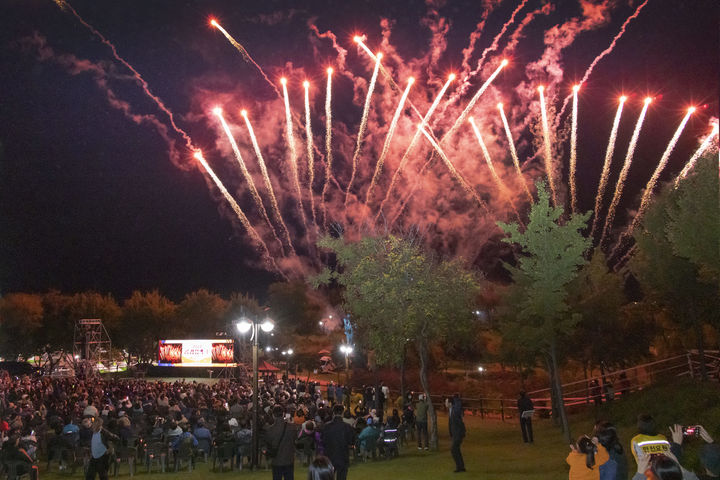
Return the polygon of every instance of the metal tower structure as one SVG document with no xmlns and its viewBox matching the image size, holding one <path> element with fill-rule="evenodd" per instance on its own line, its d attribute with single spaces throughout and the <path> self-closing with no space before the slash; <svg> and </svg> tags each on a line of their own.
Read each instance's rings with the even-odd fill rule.
<svg viewBox="0 0 720 480">
<path fill-rule="evenodd" d="M 111 363 L 111 351 L 112 343 L 108 333 L 101 319 L 81 319 L 76 322 L 74 330 L 74 355 L 84 367 L 83 369 L 87 377 L 98 373 L 98 365 L 102 364 L 109 368 Z"/>
</svg>

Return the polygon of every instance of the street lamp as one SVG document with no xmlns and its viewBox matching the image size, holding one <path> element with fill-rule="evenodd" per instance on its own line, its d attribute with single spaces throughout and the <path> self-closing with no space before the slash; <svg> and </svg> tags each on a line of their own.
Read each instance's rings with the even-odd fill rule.
<svg viewBox="0 0 720 480">
<path fill-rule="evenodd" d="M 345 356 L 346 378 L 346 383 L 350 382 L 349 381 L 349 357 L 353 352 L 353 345 L 343 344 L 340 346 L 340 350 Z"/>
<path fill-rule="evenodd" d="M 261 330 L 266 333 L 270 333 L 274 328 L 274 324 L 273 320 L 267 317 L 261 321 L 254 319 L 250 319 L 246 317 L 242 317 L 235 326 L 240 334 L 251 332 L 253 367 L 253 385 L 252 402 L 253 406 L 252 427 L 252 451 L 251 464 L 253 469 L 257 469 L 259 462 L 259 434 L 258 430 L 259 420 L 259 397 L 258 362 L 259 332 Z"/>
<path fill-rule="evenodd" d="M 286 375 L 289 379 L 289 366 L 290 358 L 293 354 L 294 352 L 292 348 L 289 348 L 285 350 L 280 353 L 286 358 L 285 364 L 286 362 Z"/>
</svg>

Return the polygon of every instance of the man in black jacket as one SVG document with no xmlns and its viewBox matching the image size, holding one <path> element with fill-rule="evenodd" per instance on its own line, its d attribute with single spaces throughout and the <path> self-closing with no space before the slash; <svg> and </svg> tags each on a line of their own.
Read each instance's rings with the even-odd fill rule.
<svg viewBox="0 0 720 480">
<path fill-rule="evenodd" d="M 298 435 L 298 426 L 292 423 L 289 423 L 284 420 L 284 410 L 282 406 L 276 405 L 273 409 L 274 423 L 266 429 L 264 441 L 269 453 L 273 452 L 271 463 L 272 468 L 273 480 L 294 480 L 294 468 L 295 440 Z"/>
<path fill-rule="evenodd" d="M 335 470 L 336 480 L 346 480 L 350 461 L 349 451 L 355 443 L 355 430 L 347 423 L 343 421 L 342 416 L 344 410 L 343 406 L 338 404 L 333 407 L 333 420 L 323 426 L 321 434 L 325 454 L 330 460 Z"/>
<path fill-rule="evenodd" d="M 455 393 L 450 407 L 449 420 L 449 432 L 452 440 L 451 449 L 451 453 L 456 465 L 455 473 L 466 471 L 463 458 L 460 447 L 463 440 L 466 434 L 466 428 L 463 419 L 463 409 L 461 400 L 459 394 Z"/>
<path fill-rule="evenodd" d="M 534 406 L 532 400 L 527 395 L 525 391 L 520 391 L 519 397 L 517 402 L 517 406 L 520 418 L 521 431 L 524 443 L 533 443 L 532 416 L 534 412 Z"/>
</svg>

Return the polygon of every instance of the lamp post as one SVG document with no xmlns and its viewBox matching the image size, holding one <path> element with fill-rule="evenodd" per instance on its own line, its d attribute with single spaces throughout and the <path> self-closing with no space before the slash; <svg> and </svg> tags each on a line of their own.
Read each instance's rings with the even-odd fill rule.
<svg viewBox="0 0 720 480">
<path fill-rule="evenodd" d="M 251 332 L 253 368 L 253 387 L 252 402 L 253 406 L 252 427 L 252 449 L 251 464 L 253 469 L 257 469 L 259 461 L 259 434 L 258 430 L 259 420 L 259 398 L 258 359 L 259 335 L 260 330 L 267 333 L 271 332 L 274 327 L 274 322 L 268 317 L 261 321 L 254 319 L 250 319 L 246 317 L 242 317 L 235 326 L 240 334 Z"/>
<path fill-rule="evenodd" d="M 349 355 L 351 355 L 353 351 L 353 345 L 344 344 L 340 346 L 340 351 L 344 354 L 345 358 L 346 376 L 346 383 L 350 382 L 349 381 Z"/>
<path fill-rule="evenodd" d="M 285 350 L 280 353 L 286 358 L 285 364 L 286 362 L 286 375 L 289 379 L 289 366 L 290 358 L 294 352 L 292 348 L 289 348 Z"/>
</svg>

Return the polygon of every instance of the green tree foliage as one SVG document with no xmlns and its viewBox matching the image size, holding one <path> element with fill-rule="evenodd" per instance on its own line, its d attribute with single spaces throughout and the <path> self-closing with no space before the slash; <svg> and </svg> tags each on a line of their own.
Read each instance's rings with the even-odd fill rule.
<svg viewBox="0 0 720 480">
<path fill-rule="evenodd" d="M 228 302 L 222 298 L 218 294 L 212 293 L 205 289 L 200 289 L 185 296 L 176 309 L 176 323 L 175 328 L 182 338 L 214 338 L 225 333 L 233 334 L 227 318 Z"/>
<path fill-rule="evenodd" d="M 638 249 L 628 263 L 628 268 L 641 284 L 645 295 L 650 300 L 667 308 L 676 322 L 693 332 L 700 355 L 704 356 L 704 340 L 703 323 L 713 323 L 717 329 L 720 314 L 717 282 L 711 282 L 712 262 L 705 264 L 703 258 L 711 261 L 712 255 L 706 257 L 692 253 L 692 243 L 684 243 L 691 235 L 691 231 L 681 233 L 678 214 L 684 201 L 679 200 L 691 194 L 688 189 L 692 190 L 694 183 L 681 183 L 680 187 L 675 189 L 668 185 L 657 195 L 640 222 L 640 227 L 632 232 Z M 683 210 L 686 217 L 710 215 L 714 213 L 693 209 Z M 717 183 L 717 171 L 713 172 L 699 167 L 693 175 L 709 175 L 714 177 Z M 682 219 L 682 225 L 687 226 L 703 224 L 703 220 Z M 697 264 L 689 258 L 677 255 L 678 248 L 697 259 Z M 703 362 L 701 362 L 703 378 L 707 377 Z M 692 233 L 702 237 L 705 233 L 696 231 Z M 704 268 L 708 274 L 701 276 L 700 270 Z M 669 230 L 675 232 L 669 235 Z"/>
<path fill-rule="evenodd" d="M 10 359 L 19 356 L 27 356 L 40 350 L 42 346 L 39 333 L 42 328 L 44 312 L 41 295 L 18 293 L 12 293 L 0 298 L 0 356 Z"/>
<path fill-rule="evenodd" d="M 581 269 L 578 275 L 568 286 L 568 302 L 572 312 L 580 315 L 580 320 L 569 343 L 570 349 L 566 355 L 583 363 L 586 367 L 625 366 L 628 362 L 648 356 L 653 331 L 642 318 L 628 314 L 624 308 L 627 302 L 624 290 L 624 281 L 620 275 L 608 269 L 606 256 L 598 249 L 589 263 Z"/>
<path fill-rule="evenodd" d="M 708 154 L 698 160 L 694 172 L 680 182 L 673 202 L 668 203 L 666 209 L 668 220 L 665 230 L 666 234 L 675 254 L 692 262 L 698 269 L 702 280 L 708 283 L 717 285 L 720 280 L 720 198 L 717 154 Z"/>
<path fill-rule="evenodd" d="M 277 321 L 283 332 L 307 335 L 317 331 L 318 322 L 322 317 L 324 306 L 308 289 L 306 283 L 302 281 L 291 281 L 289 282 L 278 282 L 270 285 L 268 291 L 268 304 L 271 308 L 273 317 Z"/>
<path fill-rule="evenodd" d="M 389 236 L 385 237 L 366 237 L 357 242 L 348 243 L 342 238 L 325 237 L 318 243 L 320 247 L 332 251 L 337 257 L 337 270 L 327 270 L 312 280 L 315 286 L 335 281 L 344 288 L 344 309 L 350 313 L 358 331 L 359 337 L 368 348 L 373 350 L 378 364 L 398 365 L 402 362 L 405 342 L 414 342 L 420 365 L 420 382 L 426 394 L 430 395 L 428 376 L 429 351 L 433 345 L 454 343 L 469 337 L 472 331 L 474 303 L 479 289 L 478 278 L 471 272 L 466 270 L 459 260 L 439 262 L 424 252 L 419 245 L 405 239 Z M 437 447 L 437 420 L 435 411 L 430 407 L 430 440 L 432 447 Z"/>
<path fill-rule="evenodd" d="M 516 244 L 522 252 L 517 259 L 517 266 L 505 265 L 512 275 L 514 284 L 509 290 L 506 303 L 510 311 L 503 329 L 507 338 L 525 348 L 542 354 L 545 358 L 559 415 L 566 439 L 570 442 L 570 433 L 562 399 L 562 384 L 559 372 L 559 341 L 572 333 L 579 320 L 579 316 L 572 315 L 567 300 L 569 284 L 577 277 L 579 269 L 585 264 L 584 253 L 590 246 L 590 240 L 581 234 L 591 213 L 571 215 L 567 222 L 561 222 L 563 207 L 550 205 L 550 196 L 543 181 L 537 183 L 538 201 L 532 205 L 527 226 L 521 233 L 519 224 L 498 224 L 509 235 L 504 241 Z"/>
<path fill-rule="evenodd" d="M 176 307 L 174 303 L 155 290 L 150 292 L 144 292 L 134 291 L 129 299 L 124 302 L 121 319 L 122 329 L 122 337 L 118 339 L 120 344 L 125 346 L 130 353 L 148 361 L 155 359 L 157 355 L 158 341 L 172 331 Z"/>
</svg>

